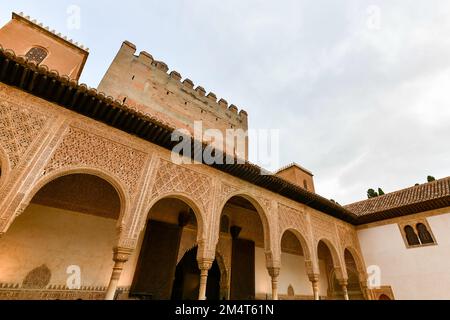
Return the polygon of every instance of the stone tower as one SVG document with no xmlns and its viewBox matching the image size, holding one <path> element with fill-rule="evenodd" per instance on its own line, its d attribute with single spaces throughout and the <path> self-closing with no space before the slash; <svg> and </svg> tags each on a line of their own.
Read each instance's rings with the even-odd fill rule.
<svg viewBox="0 0 450 320">
<path fill-rule="evenodd" d="M 194 83 L 189 79 L 182 80 L 181 75 L 175 71 L 169 72 L 168 66 L 163 62 L 155 60 L 148 52 L 141 52 L 136 56 L 136 46 L 125 40 L 98 87 L 98 91 L 102 92 L 145 113 L 152 115 L 168 123 L 177 129 L 185 129 L 193 133 L 194 122 L 201 121 L 203 133 L 209 129 L 218 129 L 225 138 L 227 130 L 232 130 L 237 134 L 248 131 L 248 124 L 247 113 L 243 110 L 239 111 L 235 105 L 229 105 L 227 101 L 223 99 L 218 100 L 214 93 L 207 94 L 204 88 L 200 86 L 194 87 Z M 248 138 L 245 137 L 245 152 L 239 152 L 235 148 L 234 153 L 241 159 L 248 159 Z"/>
<path fill-rule="evenodd" d="M 83 69 L 88 56 L 88 51 L 82 47 L 62 36 L 37 23 L 35 20 L 31 21 L 29 17 L 25 17 L 21 14 L 13 13 L 12 18 L 5 26 L 0 29 L 0 45 L 5 49 L 11 49 L 19 56 L 25 56 L 30 61 L 39 64 L 45 65 L 51 70 L 57 71 L 61 76 L 66 75 L 72 80 L 78 80 Z"/>
</svg>

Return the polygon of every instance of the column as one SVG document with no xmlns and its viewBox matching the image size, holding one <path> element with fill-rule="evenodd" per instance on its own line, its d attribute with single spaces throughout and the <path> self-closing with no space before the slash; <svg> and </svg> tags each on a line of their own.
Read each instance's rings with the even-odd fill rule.
<svg viewBox="0 0 450 320">
<path fill-rule="evenodd" d="M 367 280 L 365 280 L 360 282 L 361 289 L 365 300 L 369 300 L 374 299 L 371 297 L 370 290 L 368 287 Z"/>
<path fill-rule="evenodd" d="M 200 271 L 200 283 L 199 296 L 199 300 L 205 300 L 208 298 L 206 297 L 207 281 L 208 273 L 212 266 L 213 262 L 211 259 L 200 259 L 202 260 L 198 260 L 198 263 Z"/>
<path fill-rule="evenodd" d="M 124 265 L 128 260 L 132 252 L 132 249 L 120 248 L 114 248 L 114 254 L 113 259 L 115 263 L 113 269 L 112 273 L 106 294 L 105 300 L 114 300 L 116 291 Z"/>
<path fill-rule="evenodd" d="M 345 279 L 341 279 L 343 280 L 339 280 L 339 284 L 341 285 L 344 297 L 344 299 L 348 301 L 349 299 L 348 291 L 347 287 L 348 285 L 348 281 Z"/>
<path fill-rule="evenodd" d="M 320 275 L 318 274 L 309 274 L 308 276 L 310 281 L 312 284 L 314 300 L 320 300 L 319 285 L 319 279 Z"/>
<path fill-rule="evenodd" d="M 278 279 L 280 271 L 280 268 L 274 267 L 270 267 L 269 266 L 268 271 L 271 277 L 272 287 L 272 300 L 278 300 Z"/>
</svg>

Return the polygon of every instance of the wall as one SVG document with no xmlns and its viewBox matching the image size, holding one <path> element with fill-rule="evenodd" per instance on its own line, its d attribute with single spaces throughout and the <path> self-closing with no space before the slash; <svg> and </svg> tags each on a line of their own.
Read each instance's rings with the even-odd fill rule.
<svg viewBox="0 0 450 320">
<path fill-rule="evenodd" d="M 450 299 L 450 207 L 447 213 L 428 217 L 427 219 L 438 245 L 418 248 L 407 249 L 397 224 L 391 224 L 371 227 L 367 229 L 362 229 L 358 231 L 362 251 L 367 266 L 376 265 L 381 268 L 381 286 L 392 286 L 396 299 L 446 299 Z"/>
<path fill-rule="evenodd" d="M 21 284 L 28 273 L 32 270 L 45 264 L 51 271 L 50 285 L 65 285 L 68 277 L 66 271 L 68 266 L 77 265 L 81 267 L 81 286 L 107 286 L 111 275 L 113 265 L 112 254 L 116 233 L 116 220 L 108 219 L 85 214 L 31 204 L 21 216 L 17 218 L 9 230 L 0 241 L 0 283 Z"/>
</svg>

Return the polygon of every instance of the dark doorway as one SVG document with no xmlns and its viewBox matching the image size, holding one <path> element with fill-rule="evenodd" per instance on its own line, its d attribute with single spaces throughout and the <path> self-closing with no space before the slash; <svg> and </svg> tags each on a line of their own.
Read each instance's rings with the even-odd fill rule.
<svg viewBox="0 0 450 320">
<path fill-rule="evenodd" d="M 175 275 L 175 279 L 172 291 L 172 300 L 198 300 L 200 281 L 200 272 L 197 261 L 197 248 L 194 248 L 186 253 L 177 266 Z M 208 300 L 220 300 L 220 283 L 221 275 L 219 265 L 215 260 L 212 267 L 209 271 L 208 276 L 206 295 Z"/>
<path fill-rule="evenodd" d="M 155 300 L 169 300 L 171 296 L 172 282 L 175 269 L 181 236 L 182 228 L 176 225 L 150 220 L 148 223 L 133 282 L 130 292 L 130 296 L 142 299 Z"/>
</svg>

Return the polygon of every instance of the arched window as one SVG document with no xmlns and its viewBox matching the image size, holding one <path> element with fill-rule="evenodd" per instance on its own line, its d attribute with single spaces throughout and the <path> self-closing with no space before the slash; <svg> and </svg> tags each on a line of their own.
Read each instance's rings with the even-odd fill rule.
<svg viewBox="0 0 450 320">
<path fill-rule="evenodd" d="M 417 230 L 419 235 L 420 241 L 423 244 L 430 244 L 434 243 L 434 240 L 427 228 L 423 223 L 419 223 L 418 225 L 417 223 Z"/>
<path fill-rule="evenodd" d="M 306 180 L 303 180 L 304 189 L 308 190 L 308 185 Z"/>
<path fill-rule="evenodd" d="M 44 48 L 38 47 L 33 47 L 27 52 L 26 57 L 28 60 L 34 62 L 38 64 L 42 63 L 45 58 L 47 57 L 48 53 Z"/>
<path fill-rule="evenodd" d="M 412 226 L 407 225 L 404 229 L 406 236 L 407 241 L 409 246 L 415 246 L 420 245 L 420 242 L 418 237 L 415 231 Z"/>
<path fill-rule="evenodd" d="M 290 297 L 295 297 L 295 291 L 292 285 L 290 284 L 288 288 L 287 295 Z"/>
<path fill-rule="evenodd" d="M 220 232 L 227 233 L 229 232 L 229 218 L 225 215 L 224 214 L 221 218 L 220 227 Z"/>
</svg>

